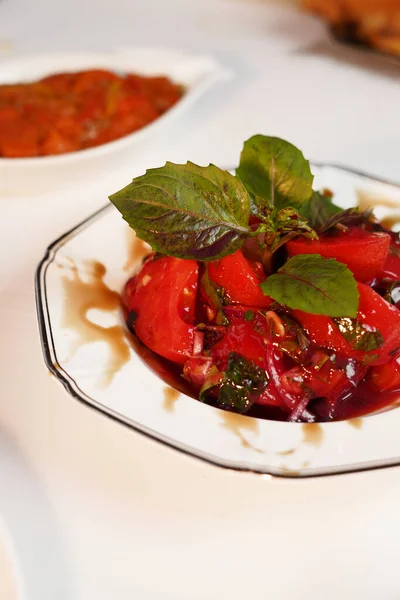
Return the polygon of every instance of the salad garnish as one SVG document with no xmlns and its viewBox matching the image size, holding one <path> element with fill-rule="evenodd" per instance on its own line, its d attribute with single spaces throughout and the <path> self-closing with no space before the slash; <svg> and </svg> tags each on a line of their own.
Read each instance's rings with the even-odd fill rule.
<svg viewBox="0 0 400 600">
<path fill-rule="evenodd" d="M 236 176 L 213 165 L 202 167 L 189 162 L 184 165 L 167 162 L 164 167 L 149 170 L 109 198 L 140 238 L 149 243 L 154 251 L 179 258 L 212 261 L 234 253 L 250 238 L 255 238 L 263 250 L 263 265 L 271 274 L 276 270 L 273 255 L 290 239 L 299 236 L 316 240 L 319 232 L 347 223 L 370 219 L 370 212 L 360 213 L 356 209 L 342 210 L 334 205 L 330 193 L 314 191 L 312 187 L 313 179 L 309 163 L 295 146 L 279 138 L 260 135 L 256 135 L 245 142 Z M 343 264 L 316 254 L 290 260 L 260 286 L 264 293 L 294 309 L 335 317 L 355 317 L 358 309 L 358 295 L 356 281 L 351 271 Z"/>
<path fill-rule="evenodd" d="M 326 315 L 334 317 L 356 317 L 358 305 L 358 295 L 357 284 L 350 270 L 343 264 L 334 259 L 324 258 L 317 254 L 301 254 L 291 258 L 275 273 L 266 278 L 261 287 L 265 294 L 273 298 L 281 304 L 293 309 L 299 309 L 314 314 Z"/>
<path fill-rule="evenodd" d="M 400 388 L 400 236 L 377 221 L 370 210 L 342 209 L 335 204 L 330 189 L 314 190 L 310 165 L 298 148 L 279 138 L 256 135 L 245 143 L 235 175 L 217 167 L 167 163 L 163 167 L 150 170 L 110 198 L 140 239 L 149 243 L 153 250 L 123 288 L 122 303 L 129 330 L 148 348 L 166 360 L 172 371 L 185 379 L 193 395 L 203 402 L 229 411 L 280 420 L 311 422 L 356 417 L 396 403 Z"/>
</svg>

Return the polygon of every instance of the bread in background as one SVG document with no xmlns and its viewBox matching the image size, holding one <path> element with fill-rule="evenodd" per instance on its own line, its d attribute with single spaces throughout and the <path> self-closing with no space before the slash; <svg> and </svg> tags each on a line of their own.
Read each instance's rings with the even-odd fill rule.
<svg viewBox="0 0 400 600">
<path fill-rule="evenodd" d="M 364 44 L 386 53 L 400 55 L 400 0 L 302 0 L 303 7 L 319 15 L 330 23 L 334 27 L 335 33 L 345 41 L 351 41 Z"/>
</svg>

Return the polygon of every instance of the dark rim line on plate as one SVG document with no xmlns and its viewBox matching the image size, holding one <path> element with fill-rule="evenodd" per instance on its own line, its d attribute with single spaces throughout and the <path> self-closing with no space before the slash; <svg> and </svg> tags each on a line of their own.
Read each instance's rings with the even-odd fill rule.
<svg viewBox="0 0 400 600">
<path fill-rule="evenodd" d="M 49 245 L 35 272 L 35 293 L 38 322 L 43 355 L 46 366 L 49 370 L 64 387 L 70 395 L 88 407 L 101 413 L 111 419 L 157 442 L 186 455 L 214 466 L 233 471 L 252 473 L 258 475 L 267 475 L 279 479 L 304 479 L 317 478 L 363 472 L 400 466 L 400 457 L 382 462 L 371 462 L 364 464 L 345 465 L 341 468 L 325 467 L 323 472 L 316 472 L 312 469 L 302 471 L 276 470 L 267 467 L 253 468 L 246 466 L 233 465 L 223 460 L 187 447 L 161 435 L 150 429 L 125 418 L 124 416 L 105 407 L 81 390 L 76 382 L 58 363 L 50 319 L 45 282 L 47 270 L 54 260 L 57 252 L 71 237 L 80 231 L 86 229 L 91 221 L 96 221 L 108 211 L 113 209 L 113 205 L 107 204 L 62 235 Z M 320 168 L 332 168 L 399 188 L 400 184 L 372 176 L 364 172 L 342 166 L 338 164 L 311 161 L 311 165 Z M 299 426 L 302 424 L 290 423 L 289 426 Z"/>
</svg>

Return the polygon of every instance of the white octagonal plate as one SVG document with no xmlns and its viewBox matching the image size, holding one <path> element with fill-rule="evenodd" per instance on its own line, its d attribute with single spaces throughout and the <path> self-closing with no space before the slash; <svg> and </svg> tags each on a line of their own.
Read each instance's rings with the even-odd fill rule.
<svg viewBox="0 0 400 600">
<path fill-rule="evenodd" d="M 186 453 L 223 467 L 286 477 L 309 477 L 386 467 L 400 464 L 400 410 L 395 409 L 356 420 L 316 424 L 301 424 L 264 420 L 232 414 L 201 403 L 182 392 L 174 392 L 165 381 L 145 364 L 135 350 L 125 326 L 118 295 L 127 280 L 141 262 L 143 247 L 114 207 L 109 205 L 54 242 L 48 249 L 38 268 L 36 276 L 37 308 L 45 362 L 50 370 L 72 396 L 144 434 Z M 361 194 L 367 203 L 375 203 L 377 217 L 400 214 L 400 187 L 335 166 L 313 164 L 317 187 L 327 187 L 334 191 L 336 202 L 344 207 L 354 206 Z"/>
</svg>

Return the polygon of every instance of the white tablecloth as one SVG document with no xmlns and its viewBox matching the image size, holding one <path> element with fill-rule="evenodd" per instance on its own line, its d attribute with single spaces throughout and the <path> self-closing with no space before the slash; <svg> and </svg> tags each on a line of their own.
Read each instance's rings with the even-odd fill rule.
<svg viewBox="0 0 400 600">
<path fill-rule="evenodd" d="M 234 165 L 244 139 L 257 132 L 283 136 L 301 147 L 308 158 L 345 164 L 399 182 L 400 100 L 399 69 L 373 58 L 331 46 L 323 25 L 309 16 L 300 15 L 289 5 L 247 0 L 115 0 L 107 3 L 94 0 L 0 0 L 0 64 L 10 56 L 67 50 L 103 50 L 145 44 L 177 47 L 212 53 L 235 69 L 237 79 L 212 91 L 154 145 L 116 173 L 102 173 L 86 189 L 70 186 L 39 197 L 19 197 L 17 181 L 13 197 L 1 197 L 0 250 L 0 599 L 14 599 L 13 585 L 19 586 L 20 597 L 35 600 L 110 600 L 206 599 L 335 600 L 399 600 L 400 581 L 398 576 L 400 469 L 303 481 L 282 481 L 225 471 L 189 458 L 136 434 L 73 400 L 46 371 L 41 354 L 34 303 L 33 273 L 48 243 L 106 202 L 122 172 L 128 178 L 166 160 Z"/>
</svg>

